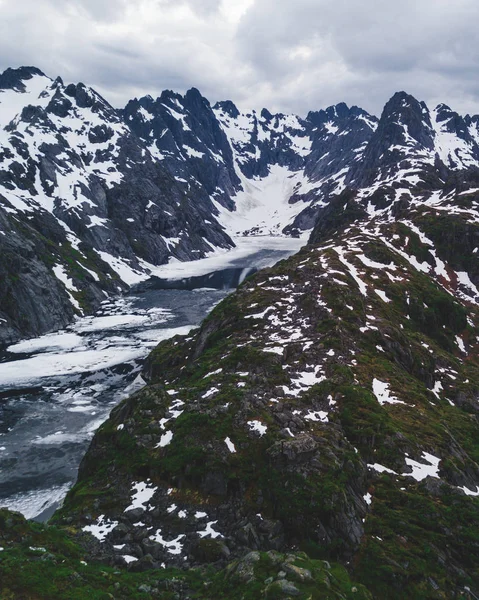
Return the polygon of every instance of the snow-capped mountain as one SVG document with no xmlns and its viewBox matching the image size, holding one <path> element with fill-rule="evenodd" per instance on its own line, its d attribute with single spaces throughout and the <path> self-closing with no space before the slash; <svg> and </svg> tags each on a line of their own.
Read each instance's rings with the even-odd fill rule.
<svg viewBox="0 0 479 600">
<path fill-rule="evenodd" d="M 361 109 L 341 104 L 308 114 L 304 119 L 293 115 L 271 114 L 268 110 L 241 112 L 230 100 L 212 105 L 194 87 L 183 96 L 166 90 L 156 100 L 149 96 L 132 100 L 121 111 L 114 108 L 94 90 L 80 83 L 65 85 L 59 77 L 54 81 L 32 66 L 6 70 L 0 77 L 0 276 L 3 283 L 0 293 L 0 342 L 44 332 L 65 325 L 74 315 L 94 309 L 107 295 L 121 292 L 170 260 L 191 260 L 235 246 L 235 237 L 249 235 L 302 235 L 312 229 L 319 216 L 325 228 L 332 213 L 344 212 L 346 196 L 355 208 L 345 213 L 348 218 L 401 203 L 407 197 L 426 199 L 447 192 L 473 188 L 479 163 L 479 117 L 462 117 L 442 104 L 433 111 L 404 92 L 398 93 L 388 102 L 379 120 Z"/>
<path fill-rule="evenodd" d="M 356 159 L 375 129 L 378 120 L 356 107 L 349 109 L 344 103 L 323 111 L 309 113 L 305 120 L 294 115 L 272 114 L 267 110 L 242 112 L 230 101 L 219 102 L 212 107 L 195 88 L 183 96 L 165 91 L 155 102 L 150 96 L 129 102 L 123 113 L 125 120 L 179 182 L 184 184 L 187 190 L 199 193 L 205 192 L 214 205 L 213 214 L 231 235 L 280 234 L 298 235 L 314 226 L 316 205 L 333 190 L 340 191 L 341 184 L 338 179 L 349 162 Z"/>
</svg>

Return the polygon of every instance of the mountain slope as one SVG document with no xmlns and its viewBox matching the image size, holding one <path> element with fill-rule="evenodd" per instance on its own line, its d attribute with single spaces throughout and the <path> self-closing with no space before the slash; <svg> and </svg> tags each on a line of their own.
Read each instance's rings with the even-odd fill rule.
<svg viewBox="0 0 479 600">
<path fill-rule="evenodd" d="M 79 479 L 56 518 L 96 537 L 99 544 L 91 547 L 96 555 L 121 565 L 125 553 L 142 563 L 188 566 L 214 561 L 221 565 L 252 550 L 287 552 L 298 548 L 325 560 L 340 560 L 375 598 L 468 598 L 467 588 L 479 592 L 477 565 L 479 492 L 478 401 L 478 322 L 476 193 L 428 192 L 423 183 L 422 193 L 389 202 L 386 185 L 381 209 L 360 193 L 344 192 L 335 210 L 319 219 L 309 246 L 277 267 L 257 273 L 218 306 L 192 336 L 163 342 L 150 356 L 145 371 L 149 385 L 118 406 L 97 433 L 81 465 Z"/>
<path fill-rule="evenodd" d="M 127 289 L 127 285 L 144 279 L 149 267 L 167 261 L 172 255 L 181 260 L 200 258 L 215 247 L 232 248 L 232 241 L 219 225 L 210 219 L 210 211 L 190 195 L 186 194 L 122 121 L 118 112 L 92 90 L 82 84 L 65 86 L 59 78 L 54 83 L 37 69 L 26 68 L 8 72 L 1 78 L 0 109 L 1 136 L 0 179 L 2 235 L 0 239 L 0 268 L 7 284 L 0 310 L 1 324 L 0 341 L 10 341 L 21 336 L 35 335 L 65 325 L 74 315 L 96 308 L 106 295 Z M 33 279 L 45 293 L 36 297 Z M 9 259 L 12 254 L 17 255 L 13 265 Z"/>
</svg>

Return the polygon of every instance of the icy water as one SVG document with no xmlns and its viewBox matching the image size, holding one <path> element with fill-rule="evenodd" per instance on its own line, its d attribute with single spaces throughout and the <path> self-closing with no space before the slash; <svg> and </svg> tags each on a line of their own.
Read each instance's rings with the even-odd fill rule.
<svg viewBox="0 0 479 600">
<path fill-rule="evenodd" d="M 79 463 L 95 431 L 121 399 L 143 384 L 139 373 L 144 358 L 158 342 L 179 333 L 184 334 L 201 321 L 211 309 L 228 292 L 213 290 L 183 291 L 150 290 L 138 296 L 129 296 L 105 305 L 95 316 L 82 319 L 66 330 L 12 346 L 1 358 L 0 369 L 0 505 L 19 511 L 29 518 L 46 518 L 74 481 Z"/>
<path fill-rule="evenodd" d="M 221 289 L 149 289 L 147 285 L 136 293 L 104 303 L 95 315 L 80 319 L 65 330 L 15 344 L 0 354 L 0 505 L 22 512 L 28 519 L 47 520 L 75 481 L 79 464 L 95 431 L 107 417 L 116 404 L 144 384 L 140 374 L 143 360 L 160 341 L 178 334 L 185 334 L 200 323 L 216 304 L 232 290 Z M 232 266 L 243 269 L 272 264 L 293 252 L 276 249 L 260 251 Z"/>
</svg>

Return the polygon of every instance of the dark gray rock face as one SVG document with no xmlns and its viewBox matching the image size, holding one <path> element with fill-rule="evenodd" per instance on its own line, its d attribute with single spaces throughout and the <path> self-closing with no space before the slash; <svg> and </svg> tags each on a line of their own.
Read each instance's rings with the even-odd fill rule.
<svg viewBox="0 0 479 600">
<path fill-rule="evenodd" d="M 356 106 L 349 108 L 343 103 L 321 111 L 309 113 L 307 119 L 313 124 L 315 128 L 311 154 L 308 158 L 306 173 L 310 178 L 315 180 L 335 174 L 345 168 L 349 168 L 360 160 L 359 150 L 364 148 L 371 138 L 378 120 Z"/>
<path fill-rule="evenodd" d="M 117 293 L 128 288 L 110 267 L 84 245 L 77 250 L 70 245 L 65 231 L 49 213 L 35 213 L 27 223 L 23 223 L 0 207 L 0 336 L 0 345 L 10 343 L 22 337 L 31 337 L 66 326 L 81 311 L 89 312 L 98 306 L 107 293 Z M 68 276 L 71 282 L 67 288 L 56 275 L 58 267 L 64 264 L 73 265 Z"/>
<path fill-rule="evenodd" d="M 123 118 L 135 134 L 147 144 L 155 157 L 160 160 L 162 165 L 182 187 L 194 194 L 211 214 L 216 211 L 209 197 L 221 189 L 216 199 L 221 203 L 232 208 L 231 196 L 239 189 L 239 180 L 235 172 L 231 147 L 213 112 L 208 101 L 200 95 L 199 91 L 193 88 L 183 97 L 167 90 L 155 101 L 150 96 L 130 101 L 122 112 Z"/>
<path fill-rule="evenodd" d="M 24 92 L 25 90 L 25 86 L 24 81 L 31 79 L 35 75 L 44 76 L 44 73 L 37 68 L 25 66 L 17 69 L 8 68 L 4 72 L 0 74 L 0 89 L 5 90 L 9 89 Z"/>
<path fill-rule="evenodd" d="M 384 174 L 402 168 L 410 168 L 413 156 L 423 151 L 432 151 L 434 147 L 434 133 L 431 123 L 429 111 L 424 103 L 420 103 L 413 97 L 403 92 L 399 92 L 394 95 L 385 107 L 377 128 L 370 140 L 362 158 L 362 167 L 353 172 L 351 178 L 357 188 L 371 186 L 379 171 Z"/>
</svg>

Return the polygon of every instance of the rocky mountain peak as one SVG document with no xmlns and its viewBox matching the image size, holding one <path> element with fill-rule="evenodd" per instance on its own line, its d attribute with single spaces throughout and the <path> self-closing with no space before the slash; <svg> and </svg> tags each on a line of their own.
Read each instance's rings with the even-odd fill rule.
<svg viewBox="0 0 479 600">
<path fill-rule="evenodd" d="M 261 118 L 266 121 L 269 122 L 273 119 L 273 116 L 271 112 L 265 108 L 263 108 L 260 113 Z"/>
<path fill-rule="evenodd" d="M 75 100 L 76 105 L 80 108 L 92 109 L 94 113 L 106 109 L 110 112 L 115 112 L 112 106 L 93 89 L 80 82 L 77 84 L 68 84 L 63 90 L 65 95 Z"/>
<path fill-rule="evenodd" d="M 21 92 L 25 91 L 25 82 L 31 79 L 35 76 L 47 77 L 40 69 L 30 66 L 24 66 L 16 69 L 8 68 L 0 75 L 0 89 L 6 90 L 9 89 Z"/>
<path fill-rule="evenodd" d="M 334 111 L 338 119 L 343 119 L 348 117 L 350 113 L 350 110 L 346 103 L 342 102 L 337 104 L 334 107 Z"/>
<path fill-rule="evenodd" d="M 350 180 L 356 187 L 362 188 L 371 186 L 377 178 L 391 178 L 403 169 L 411 169 L 413 163 L 426 157 L 429 161 L 429 155 L 434 149 L 434 140 L 435 136 L 427 106 L 406 92 L 402 91 L 394 94 L 386 104 L 374 132 L 369 141 L 362 157 L 362 162 L 353 170 Z"/>
<path fill-rule="evenodd" d="M 337 116 L 335 106 L 330 106 L 330 107 L 316 111 L 310 111 L 307 115 L 306 120 L 312 123 L 316 127 L 324 125 L 326 122 L 335 120 Z"/>
<path fill-rule="evenodd" d="M 52 88 L 62 87 L 64 86 L 64 82 L 62 78 L 59 76 L 57 76 L 53 82 L 52 84 Z"/>
<path fill-rule="evenodd" d="M 225 101 L 219 101 L 213 106 L 213 110 L 217 111 L 221 111 L 227 114 L 234 119 L 238 117 L 240 113 L 238 109 L 234 103 L 230 99 Z"/>
<path fill-rule="evenodd" d="M 436 120 L 438 121 L 442 121 L 447 119 L 451 117 L 449 116 L 455 113 L 454 112 L 449 106 L 444 103 L 441 103 L 436 106 L 435 110 L 436 116 L 437 114 Z"/>
<path fill-rule="evenodd" d="M 431 149 L 434 147 L 433 140 L 431 133 L 432 128 L 429 111 L 425 104 L 405 92 L 397 92 L 386 104 L 378 125 L 379 135 L 383 135 L 386 139 L 386 143 L 402 145 L 410 143 L 419 145 L 425 148 Z"/>
<path fill-rule="evenodd" d="M 320 127 L 329 122 L 336 123 L 347 120 L 352 117 L 358 117 L 363 116 L 373 121 L 377 118 L 370 115 L 365 111 L 355 106 L 349 107 L 343 102 L 338 104 L 330 106 L 325 109 L 317 111 L 310 111 L 305 119 L 310 122 L 316 127 Z"/>
<path fill-rule="evenodd" d="M 184 100 L 185 104 L 193 109 L 198 108 L 202 106 L 210 108 L 210 104 L 208 100 L 203 96 L 197 88 L 193 87 L 185 93 Z"/>
<path fill-rule="evenodd" d="M 472 139 L 468 128 L 467 119 L 460 115 L 445 104 L 439 104 L 434 111 L 436 121 L 440 126 L 441 130 L 446 132 L 455 134 L 458 137 L 466 141 L 472 141 Z"/>
<path fill-rule="evenodd" d="M 171 90 L 164 90 L 159 97 L 158 96 L 157 102 L 164 104 L 175 104 L 181 101 L 183 97 L 182 96 L 182 95 L 178 93 Z"/>
</svg>

